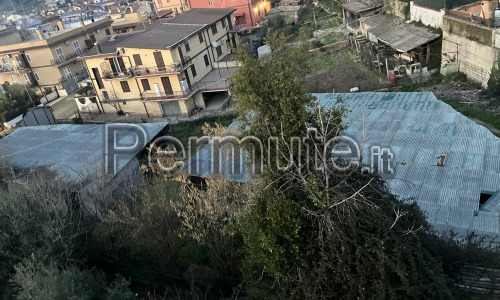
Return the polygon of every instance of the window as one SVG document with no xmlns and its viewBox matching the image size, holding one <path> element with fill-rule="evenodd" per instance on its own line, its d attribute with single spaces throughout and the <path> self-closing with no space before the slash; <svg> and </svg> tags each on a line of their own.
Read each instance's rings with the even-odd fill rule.
<svg viewBox="0 0 500 300">
<path fill-rule="evenodd" d="M 38 74 L 36 73 L 34 73 L 34 76 L 37 81 L 41 80 L 40 79 Z"/>
<path fill-rule="evenodd" d="M 123 92 L 130 92 L 130 88 L 127 81 L 120 81 L 121 87 Z"/>
<path fill-rule="evenodd" d="M 142 65 L 142 60 L 140 56 L 140 54 L 133 54 L 133 58 L 135 63 L 135 65 Z"/>
<path fill-rule="evenodd" d="M 102 91 L 102 94 L 105 101 L 108 100 L 109 100 L 109 95 L 107 91 Z"/>
<path fill-rule="evenodd" d="M 221 21 L 222 23 L 222 28 L 225 28 L 226 25 L 224 17 Z"/>
<path fill-rule="evenodd" d="M 220 45 L 216 48 L 217 55 L 219 58 L 222 54 L 222 49 Z"/>
<path fill-rule="evenodd" d="M 205 54 L 204 57 L 205 65 L 208 66 L 209 64 L 209 60 L 208 55 Z"/>
<path fill-rule="evenodd" d="M 97 83 L 99 89 L 103 89 L 104 87 L 102 79 L 99 72 L 98 68 L 92 68 L 92 72 Z"/>
<path fill-rule="evenodd" d="M 193 78 L 197 75 L 196 70 L 194 65 L 191 65 L 191 70 Z"/>
<path fill-rule="evenodd" d="M 11 75 L 11 78 L 10 76 L 12 83 L 18 83 L 17 76 L 13 75 Z"/>
<path fill-rule="evenodd" d="M 31 85 L 31 81 L 28 75 L 29 74 L 25 74 L 23 75 L 26 83 Z"/>
<path fill-rule="evenodd" d="M 81 48 L 80 47 L 78 41 L 73 41 L 73 45 L 75 50 L 76 55 L 79 56 L 82 54 Z"/>
<path fill-rule="evenodd" d="M 184 42 L 184 43 L 186 51 L 187 52 L 191 51 L 190 50 L 189 42 L 187 41 Z"/>
<path fill-rule="evenodd" d="M 62 50 L 61 48 L 56 48 L 55 50 L 57 55 L 60 62 L 64 62 L 66 60 Z"/>
<path fill-rule="evenodd" d="M 72 77 L 71 69 L 68 67 L 64 67 L 63 69 L 66 79 L 68 79 Z"/>
<path fill-rule="evenodd" d="M 230 30 L 234 29 L 233 28 L 233 26 L 230 16 L 227 16 L 227 20 L 229 27 Z"/>
<path fill-rule="evenodd" d="M 25 54 L 26 59 L 28 62 L 32 62 L 31 57 L 27 54 Z"/>
<path fill-rule="evenodd" d="M 198 34 L 199 42 L 202 43 L 204 42 L 202 41 L 204 41 L 202 32 L 199 32 Z"/>
<path fill-rule="evenodd" d="M 144 91 L 149 90 L 151 90 L 148 79 L 142 79 L 141 81 Z"/>
<path fill-rule="evenodd" d="M 105 32 L 107 36 L 111 35 L 110 30 L 109 29 L 105 29 Z"/>
<path fill-rule="evenodd" d="M 217 25 L 216 24 L 212 24 L 211 27 L 212 33 L 213 35 L 217 34 Z"/>
</svg>

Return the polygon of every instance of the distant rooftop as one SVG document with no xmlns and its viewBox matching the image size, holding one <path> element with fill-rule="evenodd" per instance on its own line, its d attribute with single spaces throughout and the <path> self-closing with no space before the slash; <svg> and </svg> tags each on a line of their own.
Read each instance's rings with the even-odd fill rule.
<svg viewBox="0 0 500 300">
<path fill-rule="evenodd" d="M 173 18 L 167 20 L 168 23 L 185 24 L 192 24 L 209 25 L 214 23 L 221 19 L 227 15 L 237 10 L 233 8 L 194 8 L 177 16 Z"/>
</svg>

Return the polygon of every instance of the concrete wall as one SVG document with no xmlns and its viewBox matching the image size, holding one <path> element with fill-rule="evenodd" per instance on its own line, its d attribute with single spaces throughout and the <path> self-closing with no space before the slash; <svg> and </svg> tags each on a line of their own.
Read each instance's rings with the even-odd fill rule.
<svg viewBox="0 0 500 300">
<path fill-rule="evenodd" d="M 385 7 L 385 11 L 393 14 L 404 19 L 405 17 L 406 19 L 405 10 L 406 6 L 410 4 L 405 2 L 397 0 L 383 0 L 383 3 Z"/>
<path fill-rule="evenodd" d="M 443 9 L 438 11 L 430 8 L 420 6 L 411 1 L 410 4 L 410 20 L 419 21 L 426 25 L 431 26 L 437 28 L 441 28 L 445 12 Z"/>
<path fill-rule="evenodd" d="M 496 30 L 445 16 L 443 19 L 443 40 L 441 74 L 445 75 L 453 72 L 457 70 L 466 74 L 468 79 L 479 83 L 485 88 L 490 76 L 491 70 L 498 60 L 500 50 L 496 44 L 500 43 L 500 32 Z"/>
</svg>

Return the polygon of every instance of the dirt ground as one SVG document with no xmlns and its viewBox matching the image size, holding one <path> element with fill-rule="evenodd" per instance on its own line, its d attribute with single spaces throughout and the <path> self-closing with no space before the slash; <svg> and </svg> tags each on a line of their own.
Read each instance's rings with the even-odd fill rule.
<svg viewBox="0 0 500 300">
<path fill-rule="evenodd" d="M 379 75 L 378 71 L 370 70 L 367 66 L 360 62 L 359 57 L 356 56 L 347 49 L 320 54 L 330 56 L 332 62 L 332 66 L 327 72 L 314 72 L 308 75 L 306 86 L 309 92 L 327 93 L 336 92 L 343 93 L 350 92 L 350 88 L 358 87 L 361 92 L 373 91 L 389 87 L 390 83 L 387 79 Z"/>
<path fill-rule="evenodd" d="M 490 101 L 484 99 L 481 95 L 482 89 L 481 85 L 473 82 L 460 80 L 458 81 L 452 81 L 445 84 L 441 84 L 430 87 L 422 88 L 418 91 L 429 91 L 433 92 L 438 99 L 442 98 L 470 105 L 472 107 L 484 109 L 488 109 L 490 105 Z"/>
</svg>

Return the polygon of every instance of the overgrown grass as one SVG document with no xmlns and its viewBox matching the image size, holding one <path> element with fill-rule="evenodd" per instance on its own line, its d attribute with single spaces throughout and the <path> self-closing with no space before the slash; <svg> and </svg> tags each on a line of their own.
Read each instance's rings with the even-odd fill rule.
<svg viewBox="0 0 500 300">
<path fill-rule="evenodd" d="M 455 101 L 444 98 L 440 100 L 446 103 L 465 116 L 471 118 L 476 119 L 491 125 L 496 129 L 500 130 L 500 119 L 497 114 L 479 109 L 473 108 L 465 104 L 460 103 Z"/>
<path fill-rule="evenodd" d="M 188 149 L 188 141 L 189 137 L 194 136 L 199 137 L 203 136 L 202 126 L 206 123 L 210 124 L 211 126 L 215 126 L 215 122 L 224 126 L 228 126 L 235 120 L 236 116 L 232 115 L 233 116 L 227 116 L 215 118 L 207 119 L 192 121 L 188 121 L 176 124 L 170 125 L 171 132 L 172 136 L 180 140 L 186 149 Z"/>
<path fill-rule="evenodd" d="M 318 55 L 316 55 L 314 59 L 312 64 L 314 68 L 314 74 L 319 74 L 325 72 L 334 68 L 336 64 L 332 56 L 332 52 L 330 51 L 328 52 L 324 52 Z"/>
<path fill-rule="evenodd" d="M 418 83 L 402 86 L 400 90 L 402 92 L 415 92 L 419 90 L 421 88 L 429 87 L 440 84 L 445 84 L 450 82 L 451 81 L 461 81 L 466 80 L 466 75 L 463 73 L 459 72 L 455 72 L 444 76 L 439 75 L 434 77 L 426 82 Z"/>
</svg>

